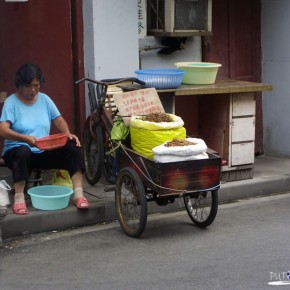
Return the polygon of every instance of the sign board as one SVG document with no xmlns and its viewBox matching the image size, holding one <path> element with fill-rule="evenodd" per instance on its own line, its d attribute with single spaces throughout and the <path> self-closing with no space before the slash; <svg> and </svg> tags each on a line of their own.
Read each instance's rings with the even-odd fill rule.
<svg viewBox="0 0 290 290">
<path fill-rule="evenodd" d="M 130 121 L 130 116 L 146 115 L 150 113 L 154 113 L 165 112 L 157 92 L 155 88 L 148 88 L 146 89 L 136 90 L 123 93 L 115 94 L 113 96 L 115 104 L 118 109 L 120 114 L 123 118 L 125 124 L 129 127 Z"/>
</svg>

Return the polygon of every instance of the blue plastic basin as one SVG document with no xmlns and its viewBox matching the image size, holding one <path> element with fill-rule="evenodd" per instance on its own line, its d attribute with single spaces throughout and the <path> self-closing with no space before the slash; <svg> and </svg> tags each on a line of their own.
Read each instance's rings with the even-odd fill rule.
<svg viewBox="0 0 290 290">
<path fill-rule="evenodd" d="M 37 209 L 44 210 L 57 210 L 66 208 L 68 206 L 70 199 L 71 194 L 72 196 L 73 190 L 70 188 L 65 186 L 51 185 L 45 185 L 41 186 L 38 186 L 28 189 L 27 193 L 31 196 L 32 206 Z"/>
<path fill-rule="evenodd" d="M 147 69 L 139 70 L 135 71 L 136 74 L 138 79 L 145 82 L 145 87 L 153 87 L 157 89 L 171 89 L 176 88 L 181 85 L 182 78 L 184 74 L 184 71 L 177 69 L 164 69 L 160 68 L 162 69 Z"/>
</svg>

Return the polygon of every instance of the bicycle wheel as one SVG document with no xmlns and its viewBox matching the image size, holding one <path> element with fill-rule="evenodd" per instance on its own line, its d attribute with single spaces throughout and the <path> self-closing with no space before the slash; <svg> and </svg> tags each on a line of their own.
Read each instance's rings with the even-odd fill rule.
<svg viewBox="0 0 290 290">
<path fill-rule="evenodd" d="M 118 175 L 116 183 L 115 192 L 115 198 L 116 210 L 119 222 L 122 228 L 127 235 L 131 237 L 138 238 L 143 232 L 145 228 L 147 220 L 147 201 L 143 184 L 141 180 L 136 171 L 131 168 L 126 167 L 122 169 Z"/>
<path fill-rule="evenodd" d="M 218 190 L 214 190 L 210 191 L 190 194 L 191 195 L 184 196 L 185 207 L 189 216 L 195 225 L 202 228 L 209 226 L 214 220 L 216 216 L 218 208 Z"/>
<path fill-rule="evenodd" d="M 83 147 L 85 171 L 85 176 L 89 184 L 93 185 L 97 183 L 101 177 L 103 164 L 104 148 L 102 130 L 101 126 L 97 124 L 93 125 L 92 129 L 94 133 L 96 138 L 93 137 L 90 131 L 90 121 L 91 123 L 90 117 L 88 117 L 85 124 L 84 128 L 83 137 Z"/>
<path fill-rule="evenodd" d="M 115 151 L 111 150 L 113 149 L 113 143 L 111 142 L 109 142 L 108 146 L 104 148 L 104 153 L 103 172 L 105 177 L 108 182 L 112 184 L 115 184 L 116 180 L 115 169 Z"/>
</svg>

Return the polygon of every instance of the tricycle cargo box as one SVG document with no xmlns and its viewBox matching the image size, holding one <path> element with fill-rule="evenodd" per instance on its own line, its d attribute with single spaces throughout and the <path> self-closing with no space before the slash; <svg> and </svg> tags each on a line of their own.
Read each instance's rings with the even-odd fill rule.
<svg viewBox="0 0 290 290">
<path fill-rule="evenodd" d="M 175 195 L 180 195 L 191 192 L 197 191 L 210 190 L 220 185 L 221 158 L 217 155 L 209 154 L 209 159 L 194 160 L 178 162 L 162 163 L 156 162 L 141 155 L 136 153 L 130 149 L 126 149 L 127 154 L 121 149 L 118 153 L 118 169 L 126 167 L 131 167 L 137 171 L 143 182 L 148 188 L 152 189 L 161 196 L 177 194 Z M 148 180 L 144 175 L 149 176 L 153 183 Z"/>
</svg>

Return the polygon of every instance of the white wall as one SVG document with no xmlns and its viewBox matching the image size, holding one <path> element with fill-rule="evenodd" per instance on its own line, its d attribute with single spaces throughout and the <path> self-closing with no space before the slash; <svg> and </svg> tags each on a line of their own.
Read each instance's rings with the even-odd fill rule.
<svg viewBox="0 0 290 290">
<path fill-rule="evenodd" d="M 158 67 L 167 68 L 175 68 L 177 67 L 173 64 L 177 62 L 192 61 L 201 61 L 201 37 L 188 37 L 184 44 L 184 48 L 176 51 L 168 55 L 160 54 L 157 52 L 161 49 L 149 50 L 148 51 L 142 50 L 141 53 L 141 68 L 154 68 Z M 160 46 L 162 39 L 148 36 L 139 40 L 139 46 L 141 49 L 145 47 L 153 47 Z"/>
<path fill-rule="evenodd" d="M 134 70 L 138 69 L 138 42 L 137 19 L 137 7 L 136 0 L 83 0 L 84 32 L 85 73 L 87 77 L 98 79 L 134 76 Z"/>
<path fill-rule="evenodd" d="M 290 19 L 290 0 L 262 0 L 262 78 L 262 82 L 272 84 L 273 88 L 272 92 L 263 92 L 263 112 L 264 134 L 264 149 L 266 155 L 283 156 L 290 156 L 290 39 L 289 35 Z"/>
<path fill-rule="evenodd" d="M 95 78 L 94 53 L 94 17 L 93 4 L 92 0 L 84 0 L 83 3 L 83 10 L 84 32 L 84 59 L 85 73 L 85 77 L 91 78 Z"/>
</svg>

